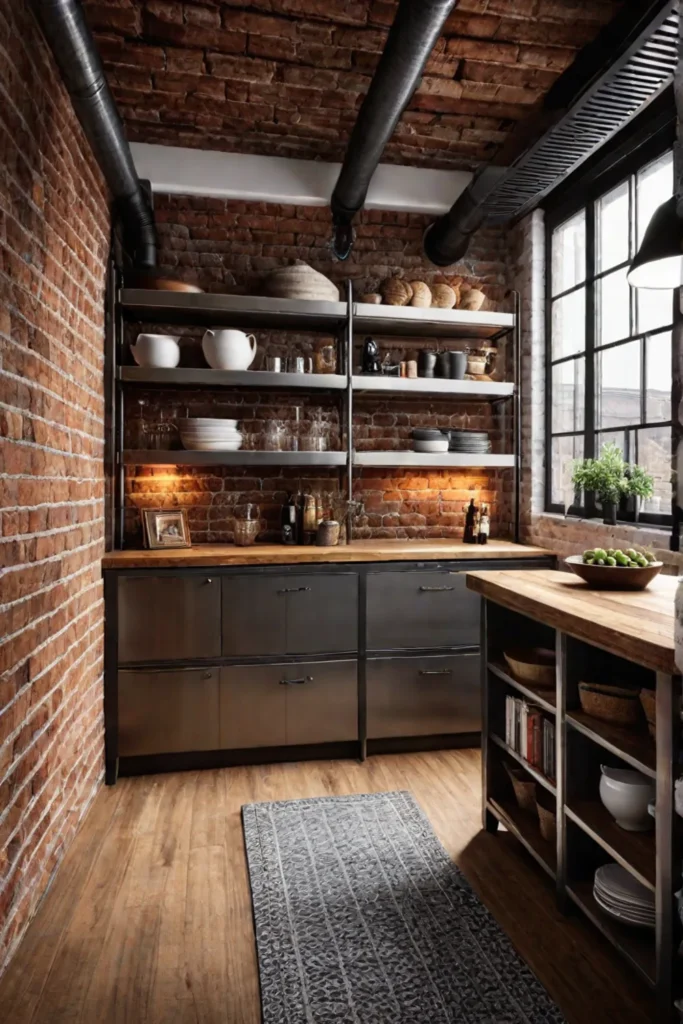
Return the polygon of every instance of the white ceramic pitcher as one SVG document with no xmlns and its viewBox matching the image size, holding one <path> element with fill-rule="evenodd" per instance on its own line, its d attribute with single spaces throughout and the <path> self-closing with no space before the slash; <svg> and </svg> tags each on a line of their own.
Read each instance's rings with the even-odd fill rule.
<svg viewBox="0 0 683 1024">
<path fill-rule="evenodd" d="M 248 335 L 238 329 L 222 329 L 220 330 L 207 330 L 203 337 L 202 344 L 203 353 L 210 367 L 215 369 L 240 371 L 247 370 L 254 360 L 257 349 L 257 343 L 254 335 Z"/>
</svg>

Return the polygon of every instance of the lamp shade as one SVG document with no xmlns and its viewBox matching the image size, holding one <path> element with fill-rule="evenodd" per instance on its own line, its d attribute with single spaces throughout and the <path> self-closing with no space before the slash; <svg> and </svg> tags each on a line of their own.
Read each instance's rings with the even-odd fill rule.
<svg viewBox="0 0 683 1024">
<path fill-rule="evenodd" d="M 673 196 L 657 208 L 648 225 L 641 245 L 630 265 L 627 277 L 630 285 L 635 288 L 664 289 L 674 289 L 683 285 L 683 224 L 677 215 L 677 198 Z"/>
</svg>

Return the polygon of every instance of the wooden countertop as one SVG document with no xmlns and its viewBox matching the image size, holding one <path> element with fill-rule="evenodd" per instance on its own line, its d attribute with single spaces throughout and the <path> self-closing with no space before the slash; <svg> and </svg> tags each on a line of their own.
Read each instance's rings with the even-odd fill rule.
<svg viewBox="0 0 683 1024">
<path fill-rule="evenodd" d="M 574 574 L 559 571 L 542 569 L 525 571 L 515 570 L 474 571 L 467 574 L 467 587 L 490 600 L 614 654 L 663 673 L 673 674 L 677 672 L 674 661 L 674 598 L 678 580 L 673 577 L 660 575 L 643 591 L 608 591 L 592 590 Z"/>
<path fill-rule="evenodd" d="M 214 544 L 198 545 L 188 549 L 150 550 L 128 550 L 111 552 L 105 555 L 102 562 L 103 569 L 152 568 L 175 568 L 199 566 L 265 565 L 444 560 L 481 560 L 490 559 L 550 557 L 552 553 L 542 548 L 517 544 L 510 541 L 492 540 L 486 545 L 469 545 L 450 540 L 423 541 L 419 540 L 363 540 L 334 547 L 301 546 L 286 546 L 278 544 L 256 544 L 250 547 L 240 547 L 230 544 Z"/>
</svg>

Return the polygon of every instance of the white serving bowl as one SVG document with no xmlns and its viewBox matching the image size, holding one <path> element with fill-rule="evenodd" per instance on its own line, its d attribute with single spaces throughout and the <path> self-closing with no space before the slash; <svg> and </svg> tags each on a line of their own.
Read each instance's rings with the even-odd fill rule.
<svg viewBox="0 0 683 1024">
<path fill-rule="evenodd" d="M 236 429 L 238 420 L 236 419 L 199 417 L 181 418 L 177 420 L 180 431 L 189 428 L 207 428 L 225 428 Z"/>
<path fill-rule="evenodd" d="M 236 430 L 221 430 L 203 431 L 197 430 L 183 429 L 179 432 L 185 435 L 207 440 L 235 439 L 241 436 L 240 432 Z"/>
<path fill-rule="evenodd" d="M 442 440 L 417 440 L 413 441 L 414 451 L 421 453 L 430 453 L 435 454 L 448 452 L 449 446 L 449 442 L 446 437 Z"/>
<path fill-rule="evenodd" d="M 178 365 L 180 358 L 179 338 L 175 336 L 140 333 L 137 338 L 135 344 L 130 346 L 133 357 L 137 365 L 150 368 L 173 368 Z"/>
<path fill-rule="evenodd" d="M 653 822 L 648 811 L 648 804 L 655 799 L 656 788 L 655 781 L 634 770 L 613 768 L 601 765 L 600 797 L 604 805 L 620 827 L 628 831 L 646 831 L 652 828 Z"/>
</svg>

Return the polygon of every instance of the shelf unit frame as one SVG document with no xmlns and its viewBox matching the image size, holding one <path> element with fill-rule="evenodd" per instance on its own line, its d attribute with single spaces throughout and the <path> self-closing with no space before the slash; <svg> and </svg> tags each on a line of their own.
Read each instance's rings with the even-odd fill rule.
<svg viewBox="0 0 683 1024">
<path fill-rule="evenodd" d="M 564 913 L 577 906 L 654 990 L 659 1024 L 677 1024 L 679 1016 L 673 1002 L 681 995 L 681 979 L 678 964 L 678 942 L 681 931 L 674 896 L 680 885 L 682 822 L 675 812 L 675 782 L 681 749 L 680 711 L 682 698 L 682 677 L 654 671 L 654 666 L 642 665 L 656 678 L 656 770 L 646 758 L 639 759 L 621 749 L 616 741 L 600 735 L 598 719 L 594 730 L 572 720 L 567 699 L 576 670 L 574 645 L 589 651 L 592 645 L 559 630 L 554 630 L 557 659 L 555 701 L 540 702 L 533 690 L 516 680 L 503 666 L 500 654 L 500 638 L 491 614 L 501 608 L 516 615 L 526 630 L 525 642 L 533 643 L 533 628 L 550 629 L 546 624 L 535 623 L 508 605 L 481 597 L 481 647 L 483 826 L 494 834 L 502 823 L 554 880 L 558 907 Z M 501 684 L 542 705 L 545 714 L 556 719 L 556 781 L 557 831 L 555 871 L 540 855 L 537 836 L 526 834 L 504 809 L 492 783 L 495 763 L 502 753 L 527 769 L 536 782 L 539 772 L 503 743 L 491 724 L 496 704 L 500 699 Z M 624 852 L 630 836 L 643 834 L 624 833 L 624 850 L 603 835 L 571 807 L 568 742 L 573 732 L 641 770 L 656 779 L 656 816 L 653 843 L 654 879 Z M 568 863 L 569 827 L 576 829 L 655 892 L 656 931 L 646 939 L 640 929 L 631 929 L 603 915 L 592 899 L 592 883 L 571 878 L 573 866 Z"/>
<path fill-rule="evenodd" d="M 345 283 L 345 302 L 321 302 L 207 293 L 179 293 L 122 288 L 121 272 L 111 259 L 107 284 L 105 345 L 107 505 L 109 510 L 108 547 L 119 550 L 124 547 L 125 499 L 125 470 L 132 465 L 336 466 L 340 474 L 340 489 L 348 500 L 353 496 L 354 471 L 370 466 L 393 468 L 484 468 L 514 470 L 513 532 L 516 543 L 520 538 L 521 445 L 520 401 L 521 357 L 519 334 L 519 297 L 515 292 L 515 313 L 474 313 L 467 311 L 376 306 L 355 302 L 351 280 Z M 185 451 L 140 451 L 124 449 L 125 397 L 129 389 L 141 386 L 179 388 L 280 388 L 292 391 L 326 392 L 339 397 L 341 450 L 322 453 L 249 451 L 225 452 Z M 154 322 L 172 325 L 212 326 L 229 325 L 243 328 L 333 334 L 336 338 L 339 372 L 331 375 L 276 373 L 265 371 L 220 371 L 203 368 L 146 369 L 126 364 L 125 324 Z M 474 456 L 448 452 L 441 456 L 407 452 L 356 452 L 353 446 L 354 394 L 374 392 L 385 396 L 414 394 L 447 396 L 456 401 L 486 401 L 494 405 L 512 403 L 511 454 Z M 514 381 L 506 383 L 362 376 L 353 373 L 354 333 L 372 331 L 381 337 L 485 340 L 493 342 L 510 335 Z"/>
</svg>

